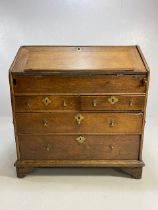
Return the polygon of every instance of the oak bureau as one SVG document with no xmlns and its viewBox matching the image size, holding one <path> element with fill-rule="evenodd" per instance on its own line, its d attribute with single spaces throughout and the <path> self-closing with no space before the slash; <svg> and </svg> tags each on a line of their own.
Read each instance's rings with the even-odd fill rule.
<svg viewBox="0 0 158 210">
<path fill-rule="evenodd" d="M 143 165 L 142 156 L 143 137 L 149 76 L 149 69 L 141 51 L 138 46 L 32 46 L 21 46 L 11 66 L 9 73 L 13 118 L 15 133 L 17 156 L 17 160 L 15 164 L 18 177 L 23 177 L 37 167 L 109 167 L 121 170 L 135 178 L 141 178 Z"/>
</svg>

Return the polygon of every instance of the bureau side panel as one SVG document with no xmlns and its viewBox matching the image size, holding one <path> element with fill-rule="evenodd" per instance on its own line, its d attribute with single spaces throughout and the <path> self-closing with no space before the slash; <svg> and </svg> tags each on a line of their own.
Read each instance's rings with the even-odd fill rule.
<svg viewBox="0 0 158 210">
<path fill-rule="evenodd" d="M 18 138 L 16 130 L 17 125 L 16 127 L 16 119 L 15 104 L 15 98 L 14 94 L 13 81 L 11 70 L 9 72 L 9 78 L 10 90 L 11 106 L 12 110 L 12 114 L 14 129 L 15 138 L 16 148 L 17 158 L 19 161 L 20 157 L 20 153 L 19 149 Z"/>
</svg>

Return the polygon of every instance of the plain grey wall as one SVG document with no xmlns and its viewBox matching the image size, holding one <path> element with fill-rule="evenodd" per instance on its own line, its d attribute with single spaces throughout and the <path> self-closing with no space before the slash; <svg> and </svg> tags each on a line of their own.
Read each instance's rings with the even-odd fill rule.
<svg viewBox="0 0 158 210">
<path fill-rule="evenodd" d="M 81 0 L 15 0 L 0 0 L 0 116 L 6 116 L 11 114 L 10 99 L 8 79 L 8 70 L 15 55 L 20 45 L 34 44 L 69 45 L 122 45 L 139 44 L 144 54 L 151 69 L 151 76 L 149 96 L 148 107 L 148 115 L 158 117 L 158 98 L 157 94 L 158 90 L 158 63 L 157 59 L 158 53 L 158 34 L 158 1 L 154 0 Z"/>
</svg>

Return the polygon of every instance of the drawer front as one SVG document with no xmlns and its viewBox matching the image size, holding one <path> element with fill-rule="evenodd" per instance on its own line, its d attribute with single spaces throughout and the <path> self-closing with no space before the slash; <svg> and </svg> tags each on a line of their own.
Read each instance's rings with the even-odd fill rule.
<svg viewBox="0 0 158 210">
<path fill-rule="evenodd" d="M 124 76 L 109 75 L 95 76 L 97 75 L 93 76 L 45 76 L 41 77 L 37 76 L 18 76 L 13 79 L 13 83 L 14 91 L 17 94 L 31 94 L 33 93 L 46 94 L 58 93 L 63 94 L 61 93 L 68 94 L 81 94 L 112 93 L 145 93 L 146 88 L 146 85 L 144 81 L 145 77 L 144 75 L 122 75 Z"/>
<path fill-rule="evenodd" d="M 40 134 L 51 133 L 129 133 L 141 133 L 142 131 L 143 113 L 68 113 L 58 112 L 56 113 L 40 113 L 42 114 L 36 113 L 16 113 L 16 124 L 18 133 L 32 133 L 37 134 L 42 133 Z"/>
<path fill-rule="evenodd" d="M 145 98 L 144 96 L 137 96 L 131 95 L 133 96 L 124 95 L 120 96 L 114 95 L 112 96 L 81 96 L 81 110 L 144 110 Z"/>
<path fill-rule="evenodd" d="M 50 96 L 16 96 L 15 99 L 15 111 L 18 112 L 35 112 L 42 111 L 61 110 L 79 110 L 80 108 L 80 106 L 79 97 L 75 96 L 52 96 L 48 95 Z"/>
<path fill-rule="evenodd" d="M 67 135 L 41 136 L 19 135 L 18 138 L 21 159 L 33 159 L 37 160 L 42 159 L 40 160 L 49 159 L 55 159 L 59 160 L 64 159 L 72 159 L 76 160 L 87 159 L 93 160 L 98 159 L 128 159 L 126 160 L 134 159 L 138 159 L 140 139 L 139 135 L 98 135 Z"/>
<path fill-rule="evenodd" d="M 18 112 L 46 112 L 56 110 L 88 110 L 140 110 L 144 110 L 145 98 L 145 96 L 136 96 L 132 95 L 132 96 L 127 95 L 117 96 L 119 95 L 107 96 L 80 96 L 82 97 L 76 96 L 52 96 L 48 95 L 50 96 L 16 96 L 15 99 L 15 111 Z"/>
</svg>

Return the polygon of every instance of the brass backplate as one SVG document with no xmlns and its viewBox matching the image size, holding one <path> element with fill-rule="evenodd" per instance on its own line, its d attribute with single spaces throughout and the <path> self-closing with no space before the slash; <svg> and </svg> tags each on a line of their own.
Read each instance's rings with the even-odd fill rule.
<svg viewBox="0 0 158 210">
<path fill-rule="evenodd" d="M 82 120 L 85 118 L 80 114 L 77 114 L 75 117 L 76 120 L 78 125 L 80 125 Z"/>
<path fill-rule="evenodd" d="M 112 104 L 114 104 L 118 102 L 118 98 L 114 97 L 116 96 L 110 96 L 112 97 L 108 98 L 108 101 Z"/>
<path fill-rule="evenodd" d="M 84 144 L 86 139 L 85 137 L 81 136 L 80 136 L 76 138 L 77 143 L 82 144 Z"/>
<path fill-rule="evenodd" d="M 52 102 L 48 97 L 47 97 L 45 97 L 42 101 L 46 107 L 47 106 Z"/>
</svg>

